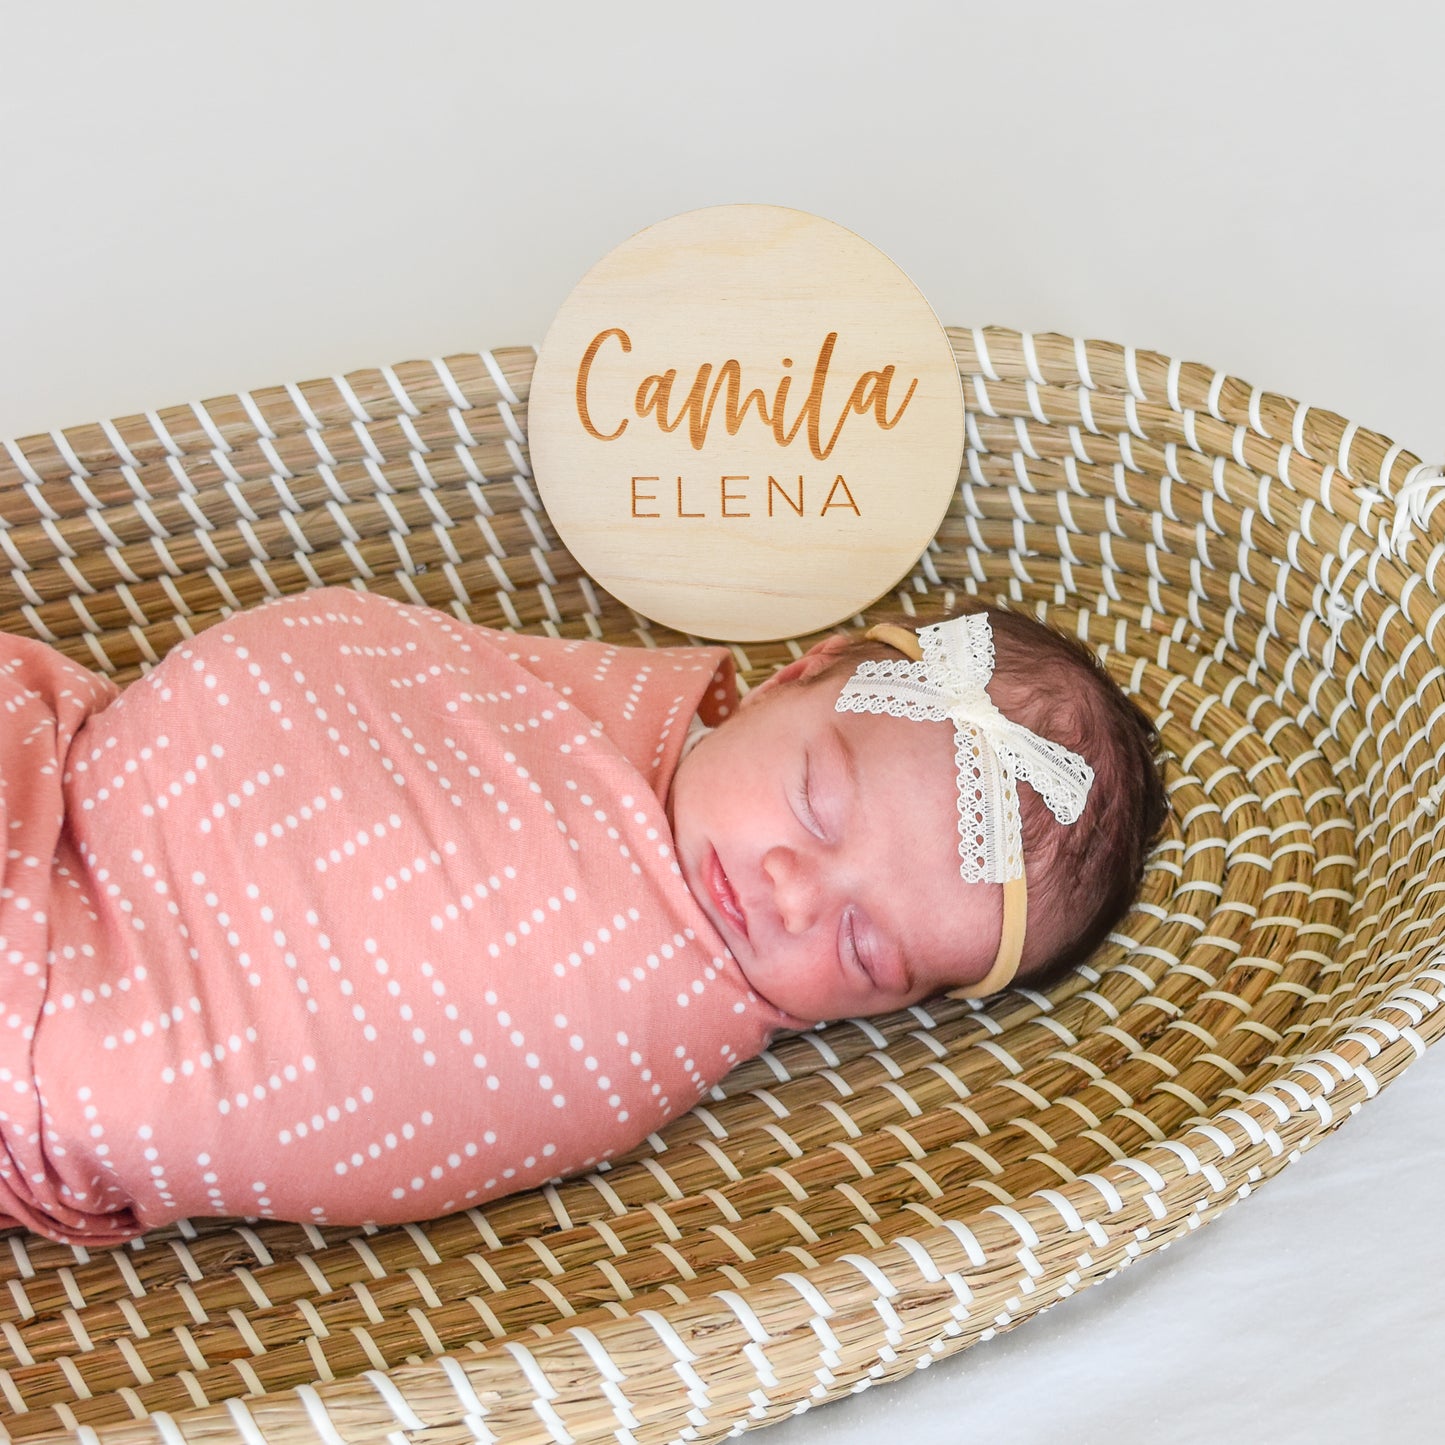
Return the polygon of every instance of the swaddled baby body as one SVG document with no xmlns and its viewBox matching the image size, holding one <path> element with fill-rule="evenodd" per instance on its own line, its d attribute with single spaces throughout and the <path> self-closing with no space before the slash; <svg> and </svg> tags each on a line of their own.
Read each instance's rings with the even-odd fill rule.
<svg viewBox="0 0 1445 1445">
<path fill-rule="evenodd" d="M 607 1161 L 683 1110 L 780 1028 L 902 1005 L 950 985 L 986 982 L 1001 947 L 1001 887 L 960 877 L 957 849 L 927 835 L 957 827 L 951 727 L 835 710 L 852 662 L 833 638 L 738 704 L 730 654 L 721 647 L 635 649 L 495 632 L 362 592 L 325 588 L 239 614 L 196 637 L 124 693 L 29 639 L 0 640 L 0 828 L 6 841 L 0 902 L 0 1217 L 67 1241 L 110 1242 L 178 1217 L 213 1213 L 353 1224 L 426 1218 Z M 1061 955 L 1054 904 L 1029 907 L 1023 973 Z"/>
</svg>

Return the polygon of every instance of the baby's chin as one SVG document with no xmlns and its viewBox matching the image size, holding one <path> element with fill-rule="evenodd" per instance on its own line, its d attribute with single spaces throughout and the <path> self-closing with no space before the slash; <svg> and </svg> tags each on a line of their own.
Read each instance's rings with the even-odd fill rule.
<svg viewBox="0 0 1445 1445">
<path fill-rule="evenodd" d="M 741 958 L 731 948 L 729 952 L 751 991 L 779 1017 L 779 1027 L 787 1030 L 798 1031 L 812 1029 L 828 1021 L 826 1018 L 806 1018 L 795 1015 L 775 1002 L 764 988 L 760 987 Z"/>
</svg>

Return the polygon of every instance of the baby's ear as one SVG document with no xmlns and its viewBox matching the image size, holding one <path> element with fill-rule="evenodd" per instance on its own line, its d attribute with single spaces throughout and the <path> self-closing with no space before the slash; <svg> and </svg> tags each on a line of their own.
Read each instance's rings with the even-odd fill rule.
<svg viewBox="0 0 1445 1445">
<path fill-rule="evenodd" d="M 792 661 L 761 682 L 752 687 L 744 699 L 745 703 L 777 686 L 808 679 L 827 668 L 851 645 L 852 638 L 841 634 L 832 634 L 816 644 L 801 657 Z"/>
</svg>

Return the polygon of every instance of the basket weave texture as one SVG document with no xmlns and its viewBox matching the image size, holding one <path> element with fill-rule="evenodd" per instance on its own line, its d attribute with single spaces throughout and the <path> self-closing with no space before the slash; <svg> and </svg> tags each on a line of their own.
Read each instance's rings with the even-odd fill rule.
<svg viewBox="0 0 1445 1445">
<path fill-rule="evenodd" d="M 936 620 L 966 593 L 1026 609 L 1086 639 L 1162 727 L 1173 815 L 1136 909 L 1092 962 L 1045 993 L 1013 990 L 983 1008 L 951 1000 L 783 1040 L 616 1168 L 427 1224 L 375 1230 L 200 1219 L 92 1254 L 13 1230 L 0 1244 L 0 1438 L 100 1442 L 659 1441 L 718 1438 L 911 1370 L 1011 1326 L 1206 1222 L 1337 1127 L 1445 1030 L 1439 761 L 1445 748 L 1445 670 L 1437 661 L 1445 530 L 1433 519 L 1440 474 L 1382 436 L 1197 365 L 1110 344 L 992 329 L 951 331 L 969 407 L 967 467 L 950 513 L 909 580 L 882 604 Z M 353 584 L 499 626 L 647 645 L 676 641 L 593 586 L 558 540 L 529 480 L 525 427 L 532 352 L 514 349 L 353 373 L 24 439 L 0 455 L 0 629 L 34 634 L 123 681 L 232 609 L 319 584 Z M 743 679 L 757 682 L 807 641 L 737 647 Z"/>
</svg>

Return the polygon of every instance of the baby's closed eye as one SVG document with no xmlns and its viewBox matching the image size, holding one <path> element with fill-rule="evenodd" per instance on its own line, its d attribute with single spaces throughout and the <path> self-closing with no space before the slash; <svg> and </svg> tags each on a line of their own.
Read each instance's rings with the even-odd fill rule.
<svg viewBox="0 0 1445 1445">
<path fill-rule="evenodd" d="M 792 788 L 790 800 L 793 812 L 805 829 L 820 841 L 828 842 L 828 837 L 819 813 L 815 797 L 815 775 L 810 754 L 805 750 L 801 766 Z"/>
<path fill-rule="evenodd" d="M 861 932 L 856 909 L 850 906 L 843 910 L 839 930 L 839 948 L 840 960 L 844 965 L 860 971 L 871 981 L 875 981 L 868 960 L 868 952 L 865 941 L 859 936 Z"/>
</svg>

